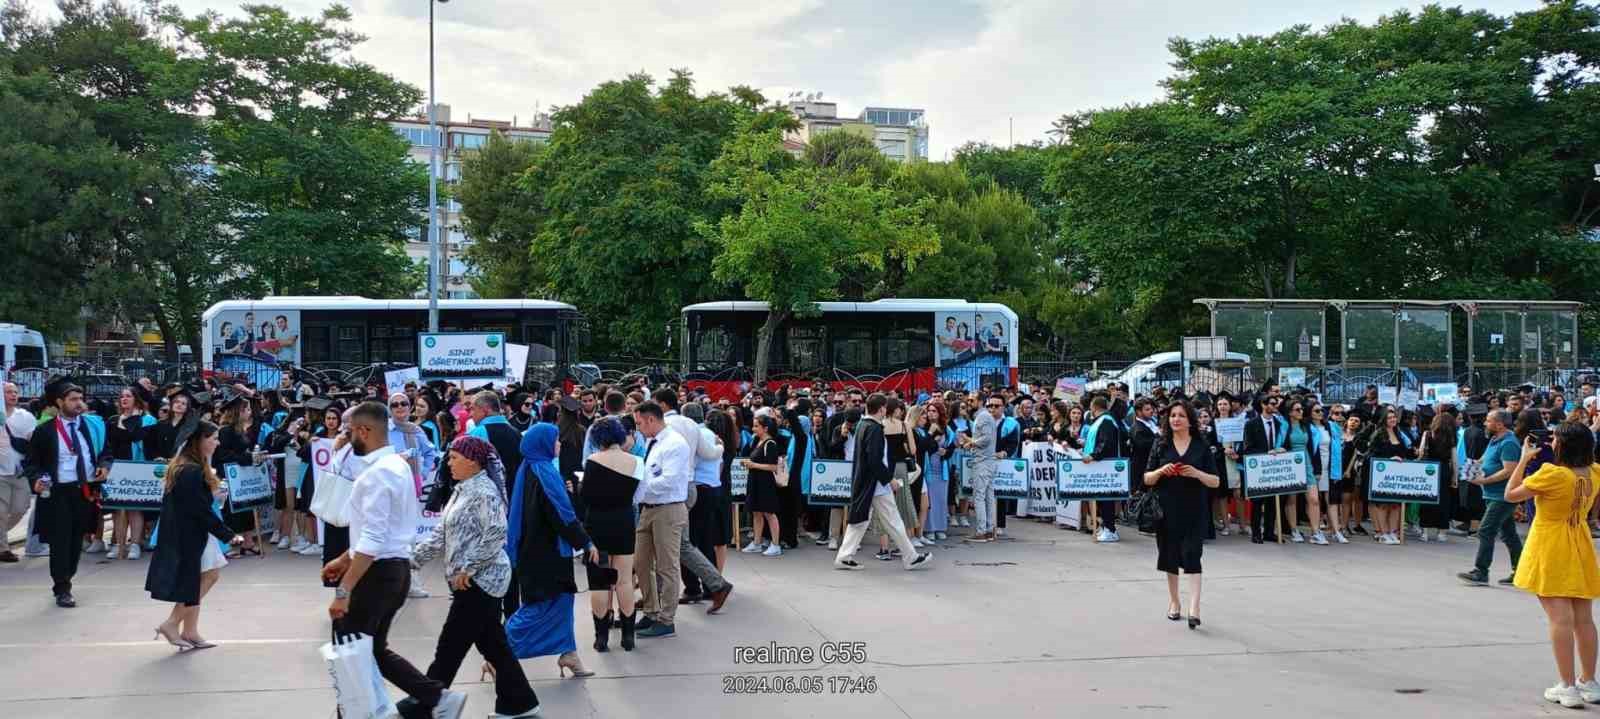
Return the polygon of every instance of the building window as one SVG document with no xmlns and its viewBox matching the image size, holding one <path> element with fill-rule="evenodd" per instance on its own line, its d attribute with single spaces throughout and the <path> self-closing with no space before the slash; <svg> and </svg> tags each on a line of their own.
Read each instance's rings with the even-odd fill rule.
<svg viewBox="0 0 1600 719">
<path fill-rule="evenodd" d="M 481 148 L 487 141 L 489 135 L 481 134 L 457 133 L 451 133 L 450 139 L 451 147 L 456 150 L 472 150 Z"/>
<path fill-rule="evenodd" d="M 458 161 L 446 162 L 443 168 L 442 179 L 448 182 L 459 182 L 461 178 L 461 169 L 462 163 Z"/>
<path fill-rule="evenodd" d="M 401 137 L 407 140 L 411 145 L 421 147 L 436 146 L 439 135 L 437 132 L 431 133 L 425 128 L 395 127 L 395 132 Z M 430 137 L 434 138 L 434 143 L 429 142 Z"/>
</svg>

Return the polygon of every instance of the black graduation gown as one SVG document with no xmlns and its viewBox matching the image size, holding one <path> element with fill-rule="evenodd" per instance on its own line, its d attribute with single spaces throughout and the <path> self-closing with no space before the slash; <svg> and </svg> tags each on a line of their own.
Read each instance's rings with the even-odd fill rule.
<svg viewBox="0 0 1600 719">
<path fill-rule="evenodd" d="M 179 469 L 171 491 L 164 496 L 157 546 L 150 560 L 145 588 L 154 600 L 190 604 L 199 602 L 200 564 L 205 545 L 212 537 L 224 541 L 230 540 L 235 533 L 211 511 L 213 497 L 206 485 L 201 468 L 189 463 Z"/>
<path fill-rule="evenodd" d="M 865 419 L 858 425 L 854 450 L 851 500 L 848 509 L 848 524 L 858 524 L 870 520 L 873 497 L 878 485 L 887 484 L 892 480 L 892 469 L 885 463 L 886 449 L 883 427 L 878 421 Z"/>
</svg>

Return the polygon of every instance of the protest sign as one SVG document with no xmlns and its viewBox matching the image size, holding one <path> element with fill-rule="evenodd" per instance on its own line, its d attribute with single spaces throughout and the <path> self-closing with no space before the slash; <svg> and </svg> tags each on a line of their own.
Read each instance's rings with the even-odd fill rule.
<svg viewBox="0 0 1600 719">
<path fill-rule="evenodd" d="M 1030 484 L 1028 463 L 1026 459 L 1007 459 L 996 460 L 993 484 L 996 499 L 1027 499 L 1030 495 Z"/>
<path fill-rule="evenodd" d="M 1057 461 L 1057 476 L 1058 480 L 1057 497 L 1072 500 L 1124 501 L 1130 498 L 1130 463 L 1125 459 L 1118 458 L 1087 462 L 1080 459 L 1067 458 Z"/>
<path fill-rule="evenodd" d="M 1217 432 L 1218 440 L 1223 443 L 1239 443 L 1244 441 L 1245 426 L 1248 420 L 1245 416 L 1222 418 L 1213 421 Z"/>
<path fill-rule="evenodd" d="M 1457 404 L 1459 400 L 1459 387 L 1451 381 L 1445 383 L 1427 383 L 1423 385 L 1423 402 L 1431 406 L 1437 404 Z"/>
<path fill-rule="evenodd" d="M 420 378 L 424 382 L 438 380 L 453 382 L 484 382 L 503 381 L 506 375 L 507 355 L 504 333 L 418 333 L 419 350 L 418 355 Z"/>
<path fill-rule="evenodd" d="M 145 462 L 117 460 L 112 465 L 102 486 L 101 508 L 107 510 L 161 510 L 164 492 L 164 479 L 167 462 Z"/>
<path fill-rule="evenodd" d="M 852 487 L 852 462 L 832 460 L 813 460 L 810 492 L 807 502 L 812 506 L 845 506 L 849 504 Z"/>
<path fill-rule="evenodd" d="M 1408 389 L 1398 392 L 1397 405 L 1405 409 L 1413 409 L 1421 403 L 1421 391 L 1413 389 Z"/>
<path fill-rule="evenodd" d="M 1085 392 L 1088 378 L 1082 377 L 1064 377 L 1057 380 L 1052 394 L 1053 398 L 1071 403 L 1075 403 L 1079 401 Z"/>
<path fill-rule="evenodd" d="M 1310 465 L 1308 456 L 1303 450 L 1273 454 L 1246 455 L 1243 459 L 1244 465 L 1244 494 L 1248 500 L 1303 492 L 1307 490 Z"/>
<path fill-rule="evenodd" d="M 511 384 L 520 384 L 524 379 L 528 362 L 530 347 L 526 345 L 507 343 L 506 348 L 506 358 L 507 364 L 506 368 L 505 381 Z"/>
<path fill-rule="evenodd" d="M 224 468 L 224 474 L 228 489 L 229 512 L 239 512 L 269 505 L 273 498 L 273 489 L 265 465 L 250 466 L 227 464 Z"/>
<path fill-rule="evenodd" d="M 1059 458 L 1055 446 L 1047 442 L 1029 442 L 1024 444 L 1023 453 L 1028 462 L 1028 470 L 1030 478 L 1030 493 L 1025 516 L 1038 517 L 1055 517 L 1057 513 L 1056 489 L 1057 485 L 1056 470 L 1056 463 Z"/>
<path fill-rule="evenodd" d="M 1396 404 L 1397 400 L 1397 390 L 1393 387 L 1380 387 L 1378 390 L 1378 400 L 1380 404 Z"/>
<path fill-rule="evenodd" d="M 1380 502 L 1398 502 L 1424 504 L 1436 504 L 1440 501 L 1441 483 L 1439 463 L 1430 461 L 1399 461 L 1373 458 L 1370 462 L 1368 489 L 1368 500 Z"/>
<path fill-rule="evenodd" d="M 403 393 L 407 383 L 421 384 L 420 373 L 417 367 L 385 371 L 385 382 L 387 394 Z"/>
<path fill-rule="evenodd" d="M 741 461 L 735 460 L 730 467 L 730 497 L 732 501 L 744 501 L 747 495 L 748 481 L 748 469 Z"/>
</svg>

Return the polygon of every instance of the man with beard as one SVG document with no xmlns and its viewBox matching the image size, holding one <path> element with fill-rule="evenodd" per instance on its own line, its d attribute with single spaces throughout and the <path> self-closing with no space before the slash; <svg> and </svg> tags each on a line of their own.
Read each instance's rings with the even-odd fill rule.
<svg viewBox="0 0 1600 719">
<path fill-rule="evenodd" d="M 101 419 L 87 414 L 83 388 L 63 380 L 46 389 L 57 415 L 39 425 L 30 439 L 28 452 L 31 463 L 27 475 L 32 481 L 34 493 L 38 495 L 36 531 L 51 548 L 49 564 L 57 607 L 70 608 L 77 606 L 71 590 L 83 548 L 81 537 L 99 525 L 90 498 L 89 484 L 103 482 L 113 461 L 106 439 L 106 429 Z"/>
<path fill-rule="evenodd" d="M 363 402 L 350 412 L 349 439 L 357 463 L 364 466 L 357 476 L 349 500 L 351 549 L 326 565 L 322 571 L 323 580 L 339 582 L 328 611 L 337 633 L 370 635 L 380 674 L 411 697 L 402 716 L 430 716 L 436 719 L 459 719 L 467 699 L 464 693 L 446 690 L 441 682 L 429 678 L 386 645 L 393 620 L 406 601 L 411 580 L 410 558 L 420 516 L 410 466 L 389 443 L 389 413 L 380 402 Z"/>
</svg>

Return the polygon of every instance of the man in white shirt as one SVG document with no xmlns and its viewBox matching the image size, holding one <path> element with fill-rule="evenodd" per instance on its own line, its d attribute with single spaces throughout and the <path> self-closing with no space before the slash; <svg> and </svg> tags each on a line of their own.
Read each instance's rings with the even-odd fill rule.
<svg viewBox="0 0 1600 719">
<path fill-rule="evenodd" d="M 350 551 L 324 565 L 323 580 L 340 582 L 328 610 L 338 633 L 361 633 L 372 637 L 375 658 L 381 675 L 415 700 L 416 709 L 430 710 L 432 719 L 459 719 L 467 699 L 463 693 L 446 690 L 441 682 L 429 678 L 387 646 L 387 636 L 393 620 L 405 602 L 409 588 L 411 549 L 420 517 L 411 466 L 389 444 L 389 413 L 382 403 L 370 401 L 357 406 L 349 413 L 349 440 L 358 462 L 365 465 L 357 476 L 350 497 Z"/>
<path fill-rule="evenodd" d="M 686 500 L 693 473 L 694 452 L 679 431 L 668 431 L 662 407 L 655 401 L 645 401 L 634 409 L 635 426 L 647 439 L 645 474 L 639 494 L 639 517 L 636 529 L 635 560 L 636 575 L 641 579 L 643 618 L 639 623 L 637 637 L 671 636 L 675 633 L 674 618 L 681 589 L 680 552 L 682 537 L 688 522 Z"/>
<path fill-rule="evenodd" d="M 0 563 L 17 563 L 18 559 L 4 539 L 8 532 L 19 524 L 29 509 L 31 494 L 27 481 L 21 475 L 21 459 L 19 449 L 25 450 L 37 424 L 36 418 L 28 411 L 19 406 L 20 394 L 17 385 L 5 381 L 3 388 L 5 415 L 0 440 Z"/>
</svg>

